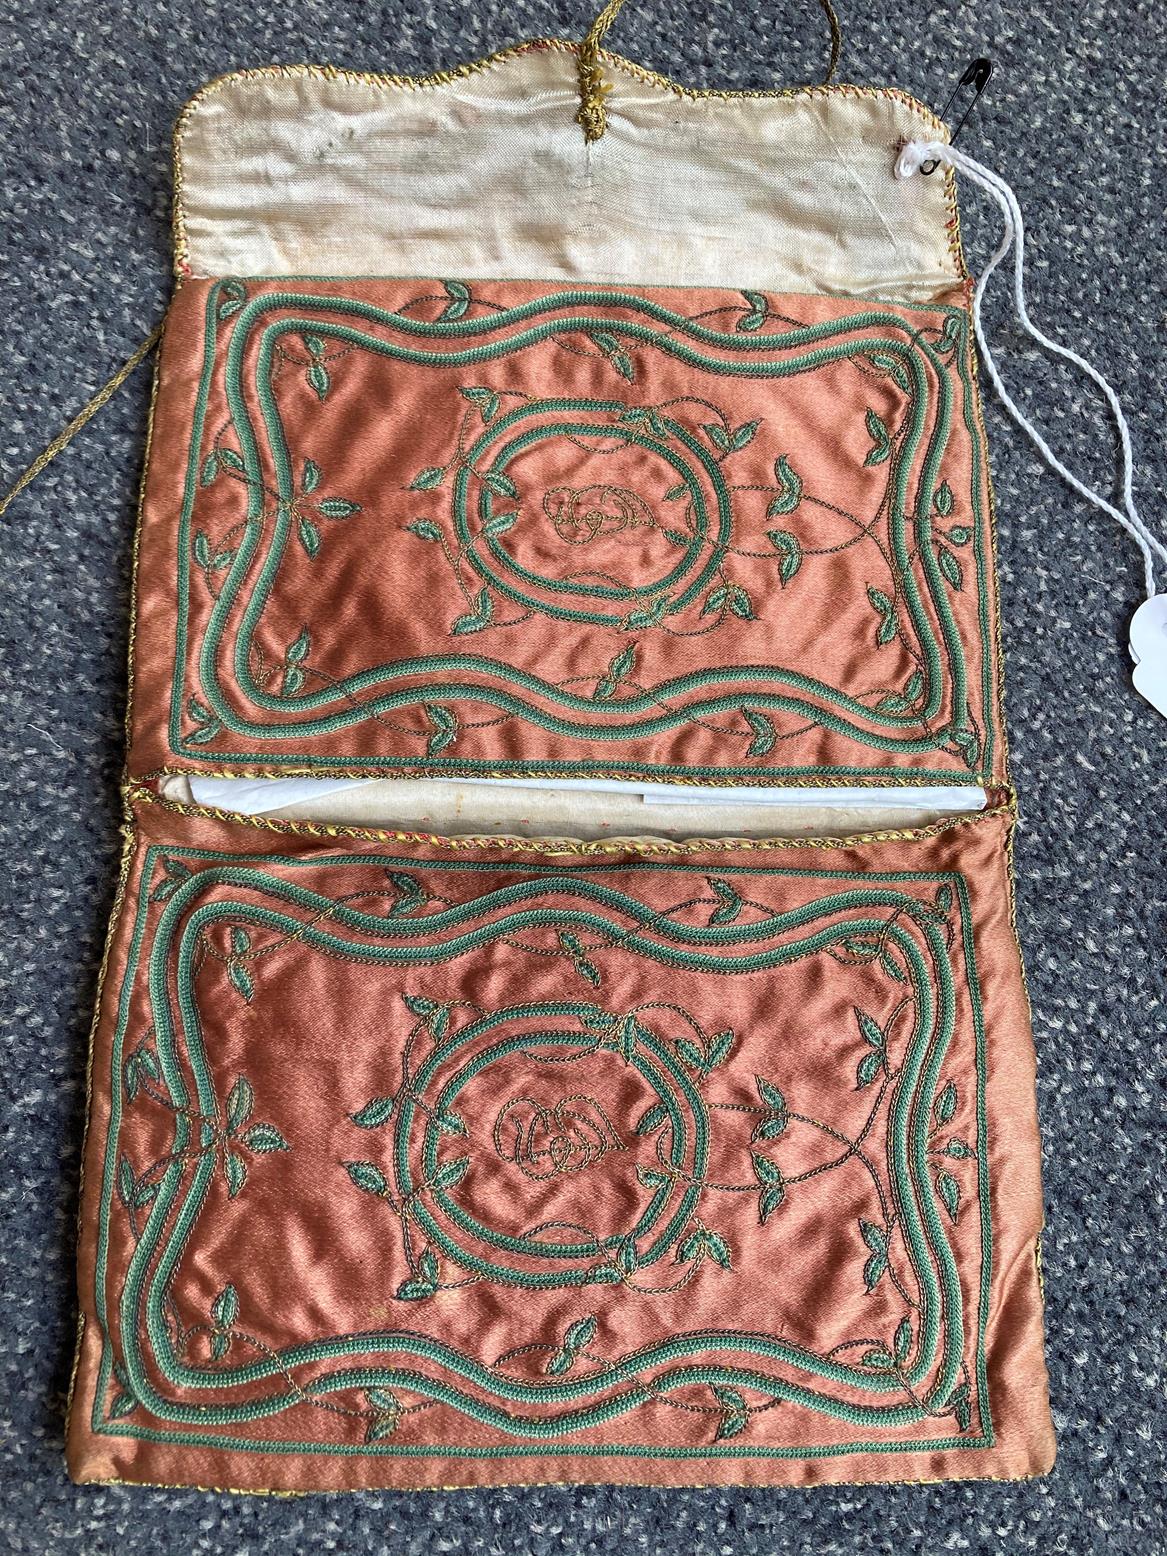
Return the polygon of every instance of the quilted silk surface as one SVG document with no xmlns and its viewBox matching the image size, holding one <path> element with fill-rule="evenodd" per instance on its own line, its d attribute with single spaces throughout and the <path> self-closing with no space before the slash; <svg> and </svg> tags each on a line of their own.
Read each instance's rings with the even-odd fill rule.
<svg viewBox="0 0 1167 1556">
<path fill-rule="evenodd" d="M 365 113 L 448 113 L 449 138 L 523 101 L 593 195 L 668 123 L 739 129 L 732 156 L 790 154 L 770 237 L 789 245 L 822 177 L 821 227 L 839 225 L 838 259 L 887 255 L 888 286 L 777 288 L 750 274 L 680 285 L 700 246 L 678 237 L 660 286 L 651 235 L 584 224 L 567 250 L 497 210 L 498 273 L 417 265 L 394 277 L 196 273 L 217 230 L 212 188 L 233 145 L 252 159 L 268 114 L 281 147 L 307 147 L 300 188 L 334 155 L 340 204 L 355 186 L 331 76 L 308 71 L 243 76 L 185 116 L 195 210 L 179 214 L 181 276 L 161 351 L 138 548 L 124 862 L 94 1032 L 79 1266 L 82 1318 L 67 1451 L 75 1478 L 296 1491 L 566 1481 L 771 1484 L 1039 1475 L 1053 1462 L 1037 1273 L 1041 1207 L 1028 1008 L 1012 918 L 1009 842 L 1014 819 L 1001 724 L 991 504 L 968 309 L 947 185 L 889 190 L 896 144 L 924 114 L 899 96 L 842 89 L 714 109 L 613 60 L 612 139 L 591 152 L 555 129 L 562 96 L 534 90 L 549 68 L 571 79 L 571 52 L 551 45 L 428 87 L 353 79 Z M 578 839 L 457 835 L 210 810 L 174 797 L 189 777 L 363 776 L 396 779 L 630 779 L 670 786 L 844 789 L 861 817 L 868 785 L 972 797 L 983 811 L 840 838 Z M 366 172 L 391 204 L 414 175 L 370 130 Z M 290 205 L 287 228 L 259 201 L 255 252 L 305 236 Z M 838 192 L 857 176 L 874 191 L 848 227 Z M 711 132 L 692 157 L 733 159 Z"/>
</svg>

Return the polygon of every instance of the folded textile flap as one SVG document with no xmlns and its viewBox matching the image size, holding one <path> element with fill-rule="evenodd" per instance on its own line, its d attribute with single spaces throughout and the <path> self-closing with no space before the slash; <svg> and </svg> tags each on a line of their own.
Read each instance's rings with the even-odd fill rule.
<svg viewBox="0 0 1167 1556">
<path fill-rule="evenodd" d="M 655 1484 L 764 1484 L 1032 1475 L 1052 1462 L 1034 1245 L 1042 1221 L 1031 1036 L 1010 907 L 1006 812 L 880 837 L 721 846 L 441 839 L 274 821 L 218 821 L 138 796 L 95 1027 L 79 1265 L 83 1318 L 67 1451 L 75 1478 L 294 1490 L 603 1480 Z"/>
<path fill-rule="evenodd" d="M 721 288 L 562 286 L 516 281 L 224 281 L 189 281 L 178 290 L 165 332 L 142 520 L 137 590 L 130 773 L 614 779 L 720 786 L 992 785 L 1004 782 L 990 496 L 965 297 L 920 306 Z"/>
<path fill-rule="evenodd" d="M 611 53 L 604 55 L 608 126 L 602 140 L 588 145 L 576 122 L 580 85 L 574 46 L 552 42 L 523 46 L 461 71 L 426 80 L 372 76 L 308 66 L 241 71 L 210 84 L 187 105 L 176 134 L 175 262 L 184 275 L 451 275 L 721 286 L 729 276 L 763 288 L 932 300 L 963 278 L 951 174 L 898 182 L 890 174 L 900 145 L 916 137 L 947 139 L 947 129 L 929 110 L 899 90 L 846 87 L 767 93 L 692 93 Z"/>
</svg>

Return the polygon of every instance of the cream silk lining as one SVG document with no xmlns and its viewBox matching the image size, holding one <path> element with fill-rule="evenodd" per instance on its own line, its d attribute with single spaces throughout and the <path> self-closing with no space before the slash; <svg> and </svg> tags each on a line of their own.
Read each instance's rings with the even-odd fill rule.
<svg viewBox="0 0 1167 1556">
<path fill-rule="evenodd" d="M 692 96 L 606 53 L 607 131 L 590 145 L 575 121 L 579 92 L 575 50 L 552 42 L 509 52 L 452 79 L 418 83 L 303 66 L 236 73 L 205 88 L 184 111 L 176 139 L 176 248 L 181 271 L 198 276 L 437 276 L 759 288 L 863 296 L 914 304 L 950 295 L 962 279 L 951 177 L 894 179 L 895 155 L 910 138 L 947 136 L 942 124 L 902 93 L 818 87 L 772 96 Z M 321 785 L 318 794 L 272 810 L 246 781 L 216 785 L 214 805 L 302 819 L 461 833 L 592 837 L 793 836 L 909 827 L 984 804 L 983 790 L 936 791 L 904 806 L 880 797 L 844 804 L 756 804 L 718 796 L 651 804 L 635 793 L 406 780 Z M 162 789 L 172 800 L 192 799 L 186 778 L 170 778 Z"/>
<path fill-rule="evenodd" d="M 508 53 L 463 76 L 425 86 L 298 66 L 240 73 L 208 86 L 186 109 L 178 131 L 176 231 L 179 263 L 192 275 L 432 276 L 749 287 L 927 301 L 961 281 L 950 175 L 895 180 L 896 152 L 910 138 L 947 136 L 935 117 L 901 93 L 818 87 L 776 96 L 690 97 L 606 54 L 608 129 L 600 141 L 588 144 L 574 118 L 579 103 L 576 55 L 569 46 L 548 44 Z"/>
</svg>

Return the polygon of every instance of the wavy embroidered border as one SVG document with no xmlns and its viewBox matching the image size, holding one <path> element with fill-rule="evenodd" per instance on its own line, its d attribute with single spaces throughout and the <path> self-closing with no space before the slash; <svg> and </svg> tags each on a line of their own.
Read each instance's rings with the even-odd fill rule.
<svg viewBox="0 0 1167 1556">
<path fill-rule="evenodd" d="M 984 1349 L 992 1263 L 984 1087 L 984 1034 L 966 886 L 958 873 L 813 871 L 728 865 L 721 874 L 822 879 L 847 888 L 793 909 L 741 925 L 695 926 L 674 921 L 596 878 L 629 866 L 604 866 L 573 877 L 555 866 L 433 861 L 389 855 L 338 855 L 325 860 L 154 847 L 145 853 L 132 943 L 120 995 L 110 1080 L 112 1108 L 105 1150 L 96 1269 L 96 1305 L 103 1343 L 91 1424 L 95 1433 L 241 1450 L 414 1457 L 508 1457 L 548 1453 L 686 1458 L 812 1457 L 864 1451 L 926 1451 L 991 1447 L 993 1440 Z M 930 1397 L 944 1398 L 960 1370 L 965 1346 L 958 1275 L 929 1183 L 925 1132 L 907 1120 L 920 1091 L 934 1094 L 956 1016 L 951 965 L 943 937 L 917 900 L 892 883 L 948 884 L 958 902 L 975 1037 L 978 1192 L 982 1250 L 975 1363 L 978 1434 L 909 1441 L 875 1439 L 804 1447 L 725 1443 L 691 1445 L 571 1443 L 562 1436 L 624 1415 L 660 1392 L 662 1376 L 653 1377 L 651 1390 L 636 1380 L 646 1368 L 721 1349 L 758 1355 L 879 1394 L 899 1385 L 763 1337 L 701 1333 L 630 1353 L 601 1375 L 551 1387 L 505 1378 L 449 1347 L 416 1333 L 367 1335 L 301 1345 L 231 1373 L 232 1384 L 253 1382 L 326 1357 L 404 1350 L 505 1401 L 560 1403 L 627 1384 L 623 1391 L 555 1417 L 516 1415 L 440 1380 L 372 1365 L 327 1375 L 330 1389 L 404 1386 L 453 1406 L 479 1422 L 530 1440 L 481 1448 L 450 1444 L 279 1442 L 188 1430 L 172 1431 L 101 1418 L 114 1364 L 106 1291 L 110 1225 L 121 1114 L 123 1050 L 131 997 L 145 940 L 150 881 L 159 858 L 181 856 L 223 865 L 196 873 L 168 897 L 148 953 L 150 995 L 164 1075 L 175 1096 L 187 1095 L 176 1057 L 167 982 L 174 935 L 196 896 L 210 887 L 228 885 L 261 891 L 300 908 L 327 908 L 330 922 L 384 941 L 417 939 L 418 924 L 360 913 L 246 864 L 302 868 L 394 866 L 415 871 L 522 873 L 526 879 L 424 917 L 427 934 L 439 927 L 462 931 L 436 947 L 358 944 L 253 903 L 220 900 L 192 910 L 178 939 L 179 1002 L 186 1045 L 202 1108 L 212 1103 L 189 976 L 193 941 L 203 920 L 246 919 L 279 929 L 290 923 L 306 943 L 375 963 L 405 966 L 449 959 L 539 918 L 539 909 L 522 906 L 551 891 L 571 894 L 653 925 L 661 941 L 638 938 L 637 952 L 659 962 L 728 974 L 776 967 L 864 927 L 886 929 L 888 920 L 847 919 L 800 942 L 729 957 L 709 957 L 701 947 L 744 944 L 808 925 L 826 913 L 892 908 L 909 918 L 927 943 L 937 982 L 935 1007 L 919 948 L 895 923 L 917 1004 L 910 1051 L 917 1085 L 910 1093 L 899 1087 L 892 1105 L 895 1150 L 920 1199 L 923 1226 L 911 1195 L 902 1197 L 913 1267 L 922 1283 L 929 1250 L 943 1272 L 920 1323 L 921 1351 L 911 1377 L 922 1381 L 943 1338 L 941 1372 Z M 185 1404 L 157 1395 L 146 1375 L 138 1339 L 142 1301 L 154 1356 L 170 1382 L 194 1389 L 223 1388 L 223 1373 L 176 1365 L 160 1310 L 165 1287 L 201 1207 L 209 1170 L 199 1164 L 154 1273 L 148 1268 L 184 1173 L 175 1162 L 164 1179 L 127 1272 L 119 1336 L 134 1392 L 152 1413 L 189 1427 L 246 1424 L 304 1402 L 302 1390 L 220 1407 Z M 663 1376 L 669 1388 L 700 1382 L 757 1388 L 869 1428 L 906 1426 L 923 1413 L 910 1407 L 860 1407 L 750 1368 L 685 1365 Z M 555 908 L 556 923 L 595 919 L 589 908 Z M 466 926 L 496 908 L 512 910 L 476 931 Z M 682 865 L 641 863 L 633 871 L 686 870 Z M 188 1124 L 176 1116 L 176 1147 L 184 1145 Z"/>
<path fill-rule="evenodd" d="M 929 597 L 940 624 L 952 687 L 952 728 L 967 725 L 967 690 L 963 652 L 931 539 L 931 499 L 950 428 L 952 392 L 946 367 L 902 316 L 870 305 L 854 315 L 769 336 L 713 331 L 633 292 L 583 289 L 560 291 L 485 317 L 430 324 L 353 299 L 285 291 L 263 293 L 238 311 L 226 355 L 225 384 L 248 484 L 247 530 L 216 599 L 197 658 L 200 689 L 224 729 L 270 741 L 328 734 L 393 710 L 434 700 L 435 685 L 388 691 L 353 706 L 354 697 L 390 677 L 479 674 L 499 678 L 500 686 L 458 681 L 441 684 L 440 700 L 481 700 L 563 737 L 617 742 L 678 727 L 696 718 L 749 706 L 788 712 L 877 750 L 914 754 L 941 748 L 939 737 L 896 734 L 919 720 L 869 708 L 839 688 L 778 666 L 711 667 L 619 701 L 620 715 L 656 710 L 655 716 L 593 723 L 542 710 L 515 693 L 535 694 L 569 714 L 596 716 L 603 706 L 490 657 L 461 653 L 396 662 L 357 673 L 323 691 L 295 698 L 295 705 L 311 709 L 342 701 L 344 710 L 291 724 L 265 724 L 237 717 L 224 697 L 219 664 L 222 640 L 261 541 L 262 477 L 257 435 L 243 389 L 243 359 L 251 329 L 274 309 L 300 308 L 308 317 L 288 317 L 265 326 L 257 355 L 255 390 L 281 502 L 265 557 L 241 614 L 232 667 L 236 684 L 255 708 L 286 714 L 290 700 L 267 694 L 250 675 L 250 642 L 277 579 L 291 524 L 292 461 L 269 379 L 271 355 L 281 335 L 306 332 L 421 365 L 468 365 L 504 356 L 566 330 L 603 328 L 667 351 L 687 362 L 732 376 L 783 377 L 853 356 L 888 354 L 902 363 L 914 384 L 909 445 L 890 473 L 895 486 L 888 517 L 889 540 L 905 593 L 905 603 L 926 661 L 926 719 L 936 715 L 943 697 L 940 650 L 925 615 L 905 542 L 907 485 L 928 417 L 927 384 L 920 357 L 930 363 L 939 388 L 936 417 L 917 484 L 915 534 Z M 410 755 L 377 757 L 378 769 L 464 773 L 576 775 L 619 770 L 630 775 L 735 779 L 777 776 L 889 777 L 889 767 L 653 764 L 612 758 L 542 761 Z M 169 736 L 175 754 L 254 763 L 257 751 L 210 751 L 182 736 L 190 575 L 189 549 L 207 402 L 216 364 L 220 281 L 207 292 L 205 353 L 196 401 L 179 533 L 177 632 Z M 964 309 L 939 305 L 931 310 L 957 322 L 953 360 L 959 364 L 973 463 L 973 532 L 983 673 L 980 754 L 967 780 L 953 768 L 909 769 L 914 780 L 980 781 L 992 772 L 993 720 L 980 439 L 973 412 Z M 421 339 L 457 340 L 507 329 L 549 312 L 557 315 L 515 335 L 455 352 L 437 352 L 389 342 L 313 315 L 338 313 Z M 614 320 L 603 309 L 629 308 L 731 355 L 720 362 L 637 321 Z M 367 768 L 365 756 L 326 756 L 297 751 L 280 760 L 309 768 Z M 662 699 L 724 685 L 741 687 L 660 713 Z M 785 353 L 809 345 L 810 352 L 787 363 L 740 359 L 769 345 Z M 838 343 L 831 338 L 874 326 L 907 334 L 908 340 L 862 336 Z M 750 683 L 787 682 L 793 694 L 750 690 Z M 561 315 L 566 308 L 598 308 L 598 314 Z M 864 729 L 857 718 L 884 729 Z"/>
</svg>

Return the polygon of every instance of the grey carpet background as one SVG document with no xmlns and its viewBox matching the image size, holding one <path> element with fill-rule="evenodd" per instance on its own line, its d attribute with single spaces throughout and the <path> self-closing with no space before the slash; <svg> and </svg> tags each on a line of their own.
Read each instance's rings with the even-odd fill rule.
<svg viewBox="0 0 1167 1556">
<path fill-rule="evenodd" d="M 987 407 L 1000 517 L 1008 712 L 1024 823 L 1018 840 L 1019 918 L 1034 1003 L 1048 1226 L 1045 1244 L 1051 1384 L 1061 1452 L 1052 1476 L 1035 1483 L 767 1492 L 567 1488 L 286 1500 L 69 1485 L 62 1464 L 62 1417 L 73 1343 L 73 1235 L 88 1021 L 116 866 L 130 542 L 149 388 L 143 372 L 10 512 L 0 529 L 0 725 L 5 789 L 0 893 L 5 981 L 0 1128 L 0 1543 L 13 1552 L 445 1552 L 730 1553 L 1164 1551 L 1164 1129 L 1166 725 L 1129 686 L 1124 629 L 1140 594 L 1138 556 L 1116 528 L 1048 475 L 994 402 Z M 0 487 L 5 487 L 159 318 L 169 287 L 169 130 L 180 105 L 203 81 L 234 67 L 307 60 L 424 73 L 533 35 L 581 33 L 590 8 L 560 0 L 361 4 L 356 0 L 301 0 L 295 6 L 0 0 Z M 969 57 L 990 53 L 999 71 L 965 144 L 1013 180 L 1030 225 L 1032 311 L 1108 372 L 1132 413 L 1143 511 L 1167 535 L 1163 371 L 1167 14 L 1160 0 L 939 2 L 846 0 L 843 80 L 901 86 L 938 107 Z M 633 0 L 611 40 L 618 50 L 694 85 L 756 87 L 816 78 L 824 55 L 821 20 L 809 0 L 782 6 L 636 6 Z M 995 330 L 1012 384 L 1079 469 L 1107 481 L 1113 444 L 1092 394 L 1031 353 L 1004 321 Z M 980 196 L 966 192 L 965 239 L 974 269 L 996 238 Z"/>
</svg>

